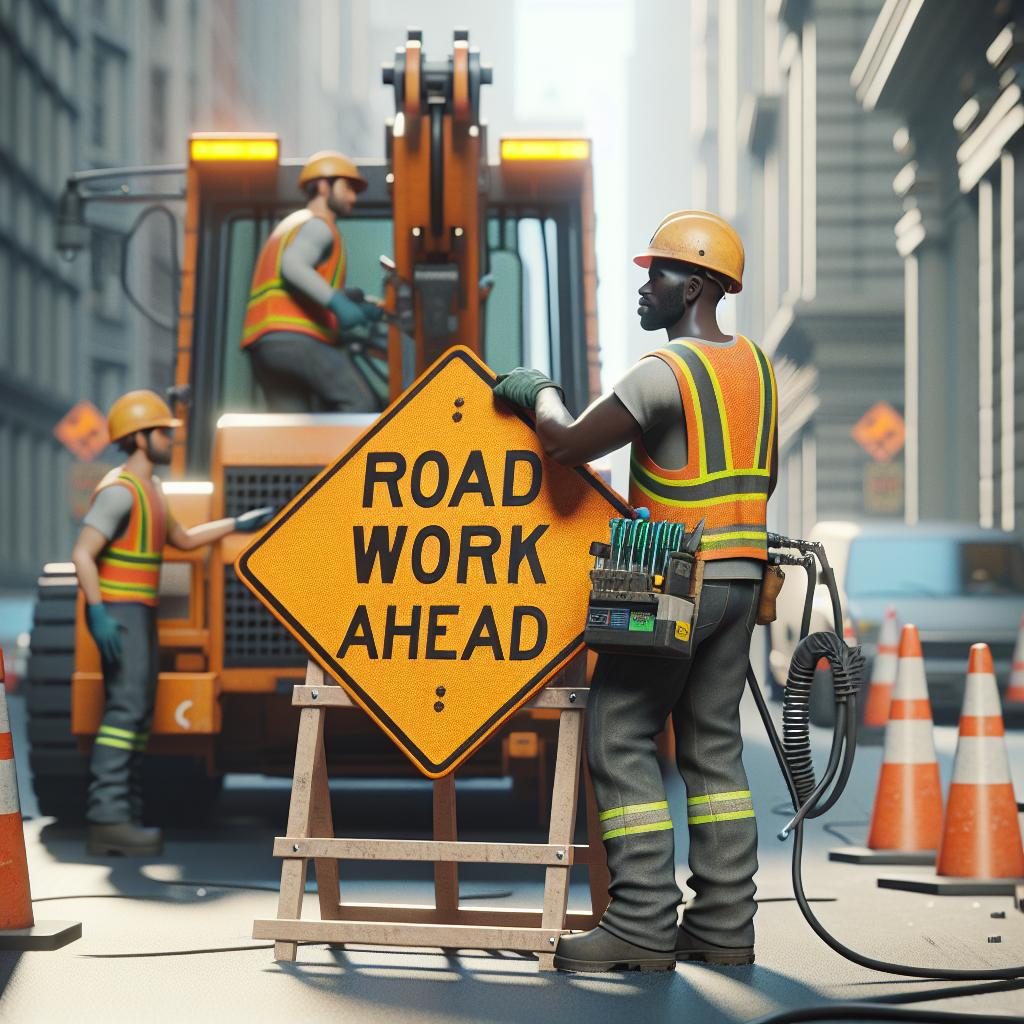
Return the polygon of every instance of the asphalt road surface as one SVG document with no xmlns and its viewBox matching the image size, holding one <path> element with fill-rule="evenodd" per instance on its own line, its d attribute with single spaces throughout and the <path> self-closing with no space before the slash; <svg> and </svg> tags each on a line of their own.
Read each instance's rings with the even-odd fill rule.
<svg viewBox="0 0 1024 1024">
<path fill-rule="evenodd" d="M 37 921 L 79 920 L 84 937 L 57 952 L 0 953 L 0 1022 L 132 1022 L 270 1020 L 408 1022 L 685 1021 L 689 1023 L 749 1021 L 786 1009 L 866 999 L 924 1010 L 956 1010 L 1024 1018 L 1024 988 L 1016 983 L 978 983 L 909 979 L 867 970 L 841 958 L 812 933 L 792 899 L 790 846 L 774 836 L 786 819 L 787 794 L 750 695 L 745 699 L 746 761 L 760 826 L 756 965 L 737 969 L 680 963 L 674 973 L 586 975 L 539 973 L 534 957 L 506 952 L 417 950 L 376 947 L 301 946 L 296 964 L 276 964 L 266 943 L 251 940 L 252 919 L 275 917 L 280 868 L 270 854 L 273 837 L 286 831 L 288 783 L 232 777 L 222 797 L 216 828 L 170 832 L 164 855 L 157 860 L 99 859 L 85 854 L 83 832 L 59 828 L 51 819 L 31 817 L 25 828 Z M 848 945 L 877 959 L 945 969 L 994 968 L 1024 964 L 1024 918 L 1009 897 L 943 897 L 878 889 L 876 868 L 828 862 L 829 848 L 864 842 L 881 759 L 878 745 L 859 749 L 852 779 L 838 806 L 808 829 L 804 887 L 824 925 Z M 427 837 L 430 823 L 430 788 L 425 780 L 409 786 L 336 782 L 331 783 L 337 834 Z M 462 839 L 544 841 L 528 807 L 517 805 L 505 783 L 472 782 L 457 788 Z M 343 898 L 351 901 L 425 903 L 432 899 L 429 866 L 342 862 Z M 468 905 L 535 908 L 541 903 L 542 870 L 465 866 L 460 873 L 460 895 Z M 35 814 L 28 783 L 21 699 L 10 699 L 25 814 Z M 948 785 L 956 739 L 954 727 L 937 727 L 936 738 L 944 785 Z M 1007 737 L 1017 794 L 1024 792 L 1024 734 L 1017 730 Z M 685 794 L 675 773 L 668 776 L 673 818 L 685 822 Z M 585 873 L 576 869 L 570 905 L 586 907 Z M 676 851 L 680 885 L 686 877 L 685 831 Z M 824 758 L 830 734 L 813 730 L 817 750 Z M 316 898 L 306 897 L 304 915 L 316 916 Z"/>
</svg>

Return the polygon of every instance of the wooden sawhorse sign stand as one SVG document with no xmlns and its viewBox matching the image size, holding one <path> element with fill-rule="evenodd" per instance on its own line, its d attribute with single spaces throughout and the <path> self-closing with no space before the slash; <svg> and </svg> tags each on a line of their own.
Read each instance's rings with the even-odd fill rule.
<svg viewBox="0 0 1024 1024">
<path fill-rule="evenodd" d="M 583 718 L 588 696 L 587 688 L 547 687 L 527 706 L 560 710 L 548 844 L 459 842 L 457 838 L 454 774 L 434 781 L 434 841 L 335 838 L 323 738 L 325 710 L 353 705 L 343 688 L 326 680 L 322 668 L 310 662 L 304 684 L 294 687 L 293 704 L 301 708 L 287 836 L 275 839 L 274 856 L 284 858 L 277 918 L 254 921 L 253 938 L 275 940 L 275 960 L 295 961 L 298 941 L 473 949 L 513 950 L 538 953 L 540 970 L 553 970 L 553 952 L 559 936 L 568 928 L 583 929 L 595 926 L 607 904 L 607 871 L 590 779 L 586 774 L 588 844 L 572 845 L 580 777 Z M 435 906 L 342 903 L 340 899 L 338 861 L 343 859 L 435 862 Z M 529 864 L 546 867 L 542 909 L 463 908 L 458 904 L 458 863 Z M 567 912 L 569 871 L 573 864 L 587 864 L 592 908 L 591 913 Z M 320 920 L 301 920 L 308 860 L 313 859 L 320 906 Z"/>
</svg>

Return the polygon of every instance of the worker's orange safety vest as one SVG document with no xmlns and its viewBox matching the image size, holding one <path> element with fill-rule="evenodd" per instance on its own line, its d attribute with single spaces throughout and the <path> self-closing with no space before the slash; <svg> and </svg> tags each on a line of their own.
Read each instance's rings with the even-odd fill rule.
<svg viewBox="0 0 1024 1024">
<path fill-rule="evenodd" d="M 165 499 L 156 482 L 140 478 L 122 468 L 108 476 L 95 490 L 93 497 L 108 486 L 125 485 L 132 494 L 133 502 L 127 525 L 123 533 L 112 540 L 99 556 L 98 567 L 100 592 L 104 602 L 133 602 L 155 607 L 158 603 L 159 580 L 167 529 L 167 512 Z"/>
<path fill-rule="evenodd" d="M 649 507 L 652 518 L 684 523 L 692 530 L 703 517 L 706 524 L 698 557 L 704 561 L 731 558 L 767 559 L 766 511 L 773 444 L 777 427 L 777 391 L 773 370 L 766 355 L 748 339 L 738 335 L 736 344 L 726 347 L 679 339 L 648 355 L 664 360 L 674 373 L 683 405 L 687 440 L 687 463 L 682 469 L 668 470 L 655 463 L 640 440 L 633 444 L 630 473 L 630 503 Z"/>
<path fill-rule="evenodd" d="M 337 320 L 330 311 L 288 287 L 281 275 L 281 261 L 285 250 L 305 223 L 317 215 L 307 209 L 302 209 L 285 218 L 273 231 L 260 254 L 254 271 L 243 329 L 241 347 L 245 348 L 264 335 L 272 332 L 305 333 L 328 345 L 337 343 Z M 321 216 L 331 230 L 333 239 L 330 255 L 316 267 L 317 273 L 335 289 L 342 288 L 345 280 L 346 258 L 343 238 L 333 218 Z"/>
</svg>

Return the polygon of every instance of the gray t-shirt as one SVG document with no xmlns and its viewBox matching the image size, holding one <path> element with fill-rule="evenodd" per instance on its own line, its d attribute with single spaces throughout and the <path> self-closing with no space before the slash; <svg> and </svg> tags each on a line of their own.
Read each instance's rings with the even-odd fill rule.
<svg viewBox="0 0 1024 1024">
<path fill-rule="evenodd" d="M 688 453 L 685 417 L 677 381 L 670 367 L 657 357 L 647 357 L 639 360 L 613 387 L 613 391 L 636 421 L 642 431 L 644 446 L 654 462 L 666 469 L 681 469 L 686 465 Z M 755 559 L 734 558 L 713 560 L 705 563 L 705 579 L 762 579 L 763 563 Z M 734 340 L 715 347 L 732 347 Z"/>
<path fill-rule="evenodd" d="M 82 523 L 97 529 L 109 541 L 122 534 L 127 525 L 133 502 L 132 494 L 125 485 L 112 485 L 106 487 L 97 494 Z"/>
<path fill-rule="evenodd" d="M 126 530 L 132 507 L 133 499 L 131 490 L 124 484 L 105 486 L 94 498 L 92 504 L 83 519 L 83 525 L 91 526 L 99 531 L 109 542 L 118 537 Z M 173 520 L 168 512 L 167 519 L 167 528 L 169 533 Z M 159 491 L 160 483 L 156 476 L 152 480 Z"/>
<path fill-rule="evenodd" d="M 281 275 L 285 282 L 321 306 L 327 306 L 334 292 L 334 288 L 315 270 L 329 255 L 335 238 L 327 223 L 321 217 L 312 217 L 299 230 L 284 250 L 281 259 Z"/>
</svg>

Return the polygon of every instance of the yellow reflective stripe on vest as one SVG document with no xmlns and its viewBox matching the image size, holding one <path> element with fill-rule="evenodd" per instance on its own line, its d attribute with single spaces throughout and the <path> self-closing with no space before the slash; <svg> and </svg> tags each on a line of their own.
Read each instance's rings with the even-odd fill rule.
<svg viewBox="0 0 1024 1024">
<path fill-rule="evenodd" d="M 685 344 L 703 364 L 711 382 L 721 422 L 722 445 L 725 461 L 726 471 L 733 470 L 732 450 L 727 411 L 717 376 L 710 362 L 699 347 L 684 342 L 680 343 Z"/>
<path fill-rule="evenodd" d="M 602 839 L 606 840 L 620 836 L 671 829 L 673 826 L 666 801 L 659 801 L 634 805 L 628 805 L 607 810 L 599 813 L 599 821 L 612 826 L 602 833 Z"/>
<path fill-rule="evenodd" d="M 733 791 L 688 798 L 687 803 L 689 809 L 688 818 L 688 825 L 706 824 L 711 822 L 737 820 L 755 817 L 750 790 Z"/>
<path fill-rule="evenodd" d="M 669 349 L 661 350 L 669 355 L 677 365 L 687 381 L 694 409 L 698 437 L 696 439 L 698 451 L 698 477 L 702 479 L 707 476 L 707 455 L 705 441 L 705 433 L 703 427 L 703 413 L 701 397 L 690 367 L 685 359 L 679 354 Z"/>
</svg>

